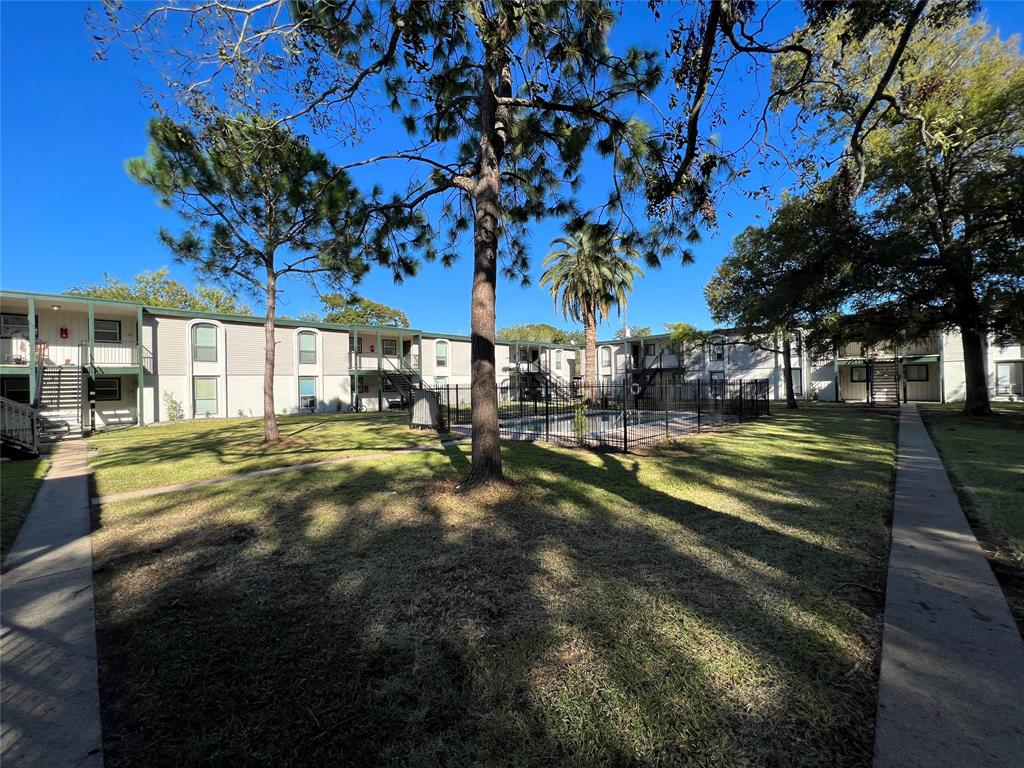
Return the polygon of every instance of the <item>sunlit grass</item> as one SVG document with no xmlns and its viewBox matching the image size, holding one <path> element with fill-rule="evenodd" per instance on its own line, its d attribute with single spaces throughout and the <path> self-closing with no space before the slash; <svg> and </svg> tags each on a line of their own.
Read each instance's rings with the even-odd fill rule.
<svg viewBox="0 0 1024 768">
<path fill-rule="evenodd" d="M 537 444 L 506 444 L 502 449 L 511 485 L 461 496 L 454 487 L 468 468 L 468 446 L 239 483 L 104 506 L 94 535 L 106 760 L 109 766 L 240 764 L 562 765 L 869 766 L 871 759 L 880 614 L 887 544 L 886 526 L 893 455 L 891 414 L 839 407 L 803 411 L 670 443 L 639 456 L 579 452 Z"/>
<path fill-rule="evenodd" d="M 263 420 L 258 419 L 196 420 L 98 434 L 90 439 L 90 465 L 99 495 L 211 478 L 264 468 L 311 462 L 335 457 L 439 443 L 439 436 L 434 432 L 413 430 L 408 427 L 408 413 L 395 413 L 283 416 L 278 419 L 282 442 L 272 447 L 262 446 Z"/>
</svg>

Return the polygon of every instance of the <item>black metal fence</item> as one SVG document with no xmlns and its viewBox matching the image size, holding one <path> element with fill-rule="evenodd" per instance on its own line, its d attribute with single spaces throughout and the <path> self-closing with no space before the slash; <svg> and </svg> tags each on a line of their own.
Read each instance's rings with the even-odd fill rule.
<svg viewBox="0 0 1024 768">
<path fill-rule="evenodd" d="M 767 379 L 750 380 L 693 380 L 670 384 L 647 384 L 626 383 L 589 386 L 498 387 L 498 402 L 500 432 L 502 439 L 535 440 L 624 452 L 669 438 L 759 418 L 769 413 L 769 383 Z M 436 388 L 442 424 L 451 431 L 468 431 L 472 422 L 471 393 L 468 384 Z"/>
</svg>

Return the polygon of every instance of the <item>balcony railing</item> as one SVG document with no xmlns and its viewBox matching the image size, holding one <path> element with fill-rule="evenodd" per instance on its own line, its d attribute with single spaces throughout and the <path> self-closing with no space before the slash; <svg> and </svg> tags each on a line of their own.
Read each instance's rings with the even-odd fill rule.
<svg viewBox="0 0 1024 768">
<path fill-rule="evenodd" d="M 139 364 L 137 347 L 134 342 L 94 342 L 91 365 L 102 367 L 135 367 Z M 82 346 L 82 354 L 81 359 L 90 361 L 88 344 Z"/>
<path fill-rule="evenodd" d="M 2 338 L 0 341 L 0 364 L 5 365 L 28 365 L 30 356 L 30 346 L 27 339 L 17 338 Z"/>
</svg>

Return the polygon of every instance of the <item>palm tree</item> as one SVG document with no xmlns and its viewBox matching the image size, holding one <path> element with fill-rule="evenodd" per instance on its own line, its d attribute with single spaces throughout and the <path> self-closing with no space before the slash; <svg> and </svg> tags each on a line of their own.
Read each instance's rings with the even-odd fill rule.
<svg viewBox="0 0 1024 768">
<path fill-rule="evenodd" d="M 543 261 L 545 270 L 541 277 L 541 285 L 548 286 L 556 306 L 566 318 L 583 324 L 585 335 L 585 352 L 586 386 L 591 389 L 597 382 L 597 361 L 596 328 L 602 318 L 606 318 L 614 305 L 621 311 L 625 308 L 634 277 L 644 273 L 635 262 L 636 251 L 623 246 L 621 238 L 605 227 L 589 223 L 580 227 L 574 235 L 570 234 L 554 239 L 549 246 L 553 249 Z"/>
</svg>

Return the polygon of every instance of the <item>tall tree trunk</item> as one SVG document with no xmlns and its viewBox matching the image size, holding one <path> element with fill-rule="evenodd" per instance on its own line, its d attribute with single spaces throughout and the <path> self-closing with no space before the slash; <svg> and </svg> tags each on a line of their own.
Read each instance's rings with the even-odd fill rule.
<svg viewBox="0 0 1024 768">
<path fill-rule="evenodd" d="M 481 100 L 480 163 L 474 193 L 476 207 L 474 223 L 474 267 L 471 302 L 471 371 L 472 425 L 471 469 L 462 487 L 472 487 L 502 479 L 495 355 L 495 330 L 497 255 L 500 208 L 500 168 L 504 145 L 504 129 L 508 122 L 502 121 L 492 86 L 495 78 L 485 76 Z"/>
<path fill-rule="evenodd" d="M 597 372 L 596 313 L 592 306 L 585 308 L 583 316 L 585 336 L 585 360 L 586 386 L 589 391 L 587 397 L 593 397 L 596 393 L 596 387 L 598 380 Z"/>
<path fill-rule="evenodd" d="M 797 409 L 798 407 L 793 384 L 793 371 L 791 358 L 792 350 L 790 333 L 788 331 L 783 333 L 782 351 L 784 359 L 784 380 L 786 403 L 787 409 Z"/>
<path fill-rule="evenodd" d="M 969 415 L 987 415 L 992 413 L 990 402 L 984 356 L 984 343 L 986 334 L 973 323 L 965 323 L 960 327 L 964 358 L 966 395 L 964 412 Z"/>
<path fill-rule="evenodd" d="M 266 286 L 265 354 L 263 393 L 264 429 L 264 443 L 275 443 L 281 440 L 276 417 L 274 399 L 274 384 L 276 349 L 275 329 L 276 309 L 276 277 L 272 268 L 268 268 Z"/>
</svg>

